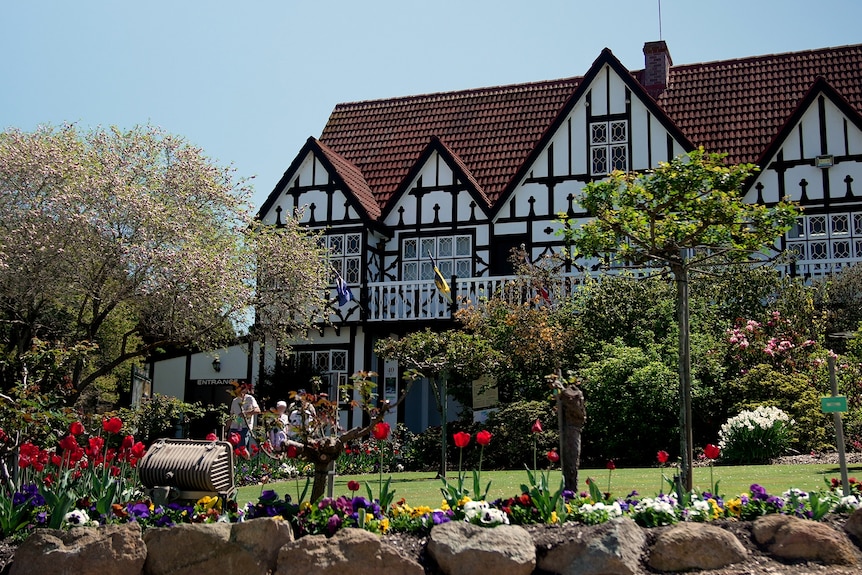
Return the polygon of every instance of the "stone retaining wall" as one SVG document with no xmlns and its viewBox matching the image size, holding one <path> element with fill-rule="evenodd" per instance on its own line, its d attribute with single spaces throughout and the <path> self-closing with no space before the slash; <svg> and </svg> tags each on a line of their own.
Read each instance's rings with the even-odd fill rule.
<svg viewBox="0 0 862 575">
<path fill-rule="evenodd" d="M 435 526 L 417 556 L 407 557 L 385 538 L 357 529 L 343 529 L 330 538 L 319 535 L 295 539 L 289 524 L 281 519 L 263 518 L 240 523 L 188 524 L 142 532 L 136 523 L 88 528 L 74 528 L 68 531 L 38 530 L 18 548 L 10 567 L 2 574 L 151 575 L 193 575 L 212 572 L 221 575 L 355 575 L 384 572 L 388 575 L 460 574 L 529 575 L 533 573 L 630 574 L 712 570 L 753 561 L 752 548 L 777 563 L 768 572 L 783 573 L 782 565 L 805 562 L 829 566 L 829 573 L 858 573 L 862 559 L 857 543 L 862 535 L 862 510 L 856 511 L 839 530 L 826 524 L 780 515 L 768 515 L 738 529 L 727 529 L 713 524 L 685 523 L 652 531 L 640 528 L 628 517 L 595 526 L 571 524 L 546 529 L 505 526 L 486 528 L 458 521 Z"/>
</svg>

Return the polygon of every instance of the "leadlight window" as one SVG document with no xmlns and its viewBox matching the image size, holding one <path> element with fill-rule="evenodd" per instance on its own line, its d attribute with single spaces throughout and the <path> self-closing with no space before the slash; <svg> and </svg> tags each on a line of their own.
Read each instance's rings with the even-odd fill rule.
<svg viewBox="0 0 862 575">
<path fill-rule="evenodd" d="M 798 218 L 787 234 L 787 250 L 793 254 L 796 262 L 835 260 L 851 260 L 862 259 L 862 213 L 837 213 L 831 214 L 806 215 Z"/>
<path fill-rule="evenodd" d="M 343 234 L 330 234 L 326 236 L 327 245 L 330 263 L 335 270 L 343 277 L 347 284 L 355 285 L 360 283 L 361 275 L 362 233 L 345 233 Z"/>
<path fill-rule="evenodd" d="M 471 277 L 473 272 L 472 267 L 472 235 L 453 235 L 425 238 L 405 238 L 402 242 L 402 281 L 434 280 L 433 266 L 429 257 L 429 253 L 435 258 L 441 273 L 447 279 L 454 275 L 461 277 Z"/>
<path fill-rule="evenodd" d="M 331 349 L 333 350 L 301 351 L 296 352 L 296 359 L 300 366 L 306 369 L 313 366 L 316 373 L 323 384 L 319 391 L 329 393 L 330 399 L 339 398 L 339 386 L 347 382 L 347 350 Z"/>
<path fill-rule="evenodd" d="M 591 174 L 601 176 L 606 175 L 615 170 L 629 171 L 628 154 L 628 122 L 624 120 L 613 120 L 611 121 L 595 122 L 590 124 L 590 156 Z"/>
</svg>

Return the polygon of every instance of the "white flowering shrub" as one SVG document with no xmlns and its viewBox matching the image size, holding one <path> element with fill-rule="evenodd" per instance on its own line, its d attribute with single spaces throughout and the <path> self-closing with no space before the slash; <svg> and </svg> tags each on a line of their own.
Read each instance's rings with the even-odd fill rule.
<svg viewBox="0 0 862 575">
<path fill-rule="evenodd" d="M 761 406 L 752 411 L 746 410 L 731 418 L 721 426 L 719 433 L 719 445 L 722 455 L 722 461 L 741 464 L 767 463 L 768 461 L 785 453 L 791 440 L 790 429 L 794 422 L 786 413 L 777 407 Z"/>
</svg>

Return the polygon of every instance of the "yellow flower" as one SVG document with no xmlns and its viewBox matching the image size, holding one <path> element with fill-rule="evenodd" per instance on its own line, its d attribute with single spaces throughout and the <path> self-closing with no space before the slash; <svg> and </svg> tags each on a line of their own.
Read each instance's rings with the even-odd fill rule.
<svg viewBox="0 0 862 575">
<path fill-rule="evenodd" d="M 425 506 L 420 506 L 412 510 L 412 517 L 420 517 L 432 513 L 432 508 Z"/>
<path fill-rule="evenodd" d="M 203 511 L 207 511 L 207 510 L 220 507 L 220 501 L 218 497 L 209 496 L 205 496 L 197 501 L 196 506 L 200 508 Z"/>
<path fill-rule="evenodd" d="M 465 495 L 458 501 L 458 505 L 459 507 L 463 507 L 466 503 L 473 501 L 470 497 Z"/>
<path fill-rule="evenodd" d="M 312 509 L 312 506 L 310 502 L 306 501 L 304 501 L 301 505 L 301 506 L 303 509 L 304 510 L 308 510 Z"/>
<path fill-rule="evenodd" d="M 382 533 L 386 534 L 389 528 L 389 519 L 384 517 L 384 518 L 379 521 L 379 525 Z"/>
<path fill-rule="evenodd" d="M 556 511 L 552 511 L 550 518 L 550 522 L 551 524 L 555 524 L 559 522 L 559 518 Z"/>
<path fill-rule="evenodd" d="M 742 503 L 739 497 L 726 501 L 726 507 L 727 511 L 733 515 L 738 516 L 741 514 L 741 509 Z"/>
<path fill-rule="evenodd" d="M 450 510 L 450 509 L 447 502 L 444 499 L 441 504 L 441 510 L 445 511 Z"/>
<path fill-rule="evenodd" d="M 711 498 L 707 500 L 711 507 L 712 512 L 711 517 L 712 515 L 712 520 L 716 520 L 722 516 L 723 512 L 722 508 L 720 507 L 715 499 Z"/>
</svg>

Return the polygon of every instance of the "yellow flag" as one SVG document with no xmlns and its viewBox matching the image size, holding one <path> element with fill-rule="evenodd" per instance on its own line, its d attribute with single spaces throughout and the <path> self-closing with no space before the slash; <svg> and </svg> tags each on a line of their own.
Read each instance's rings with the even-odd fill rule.
<svg viewBox="0 0 862 575">
<path fill-rule="evenodd" d="M 447 281 L 443 276 L 432 257 L 432 263 L 435 276 L 435 284 L 438 290 L 443 297 L 451 304 L 452 300 L 451 291 Z"/>
</svg>

